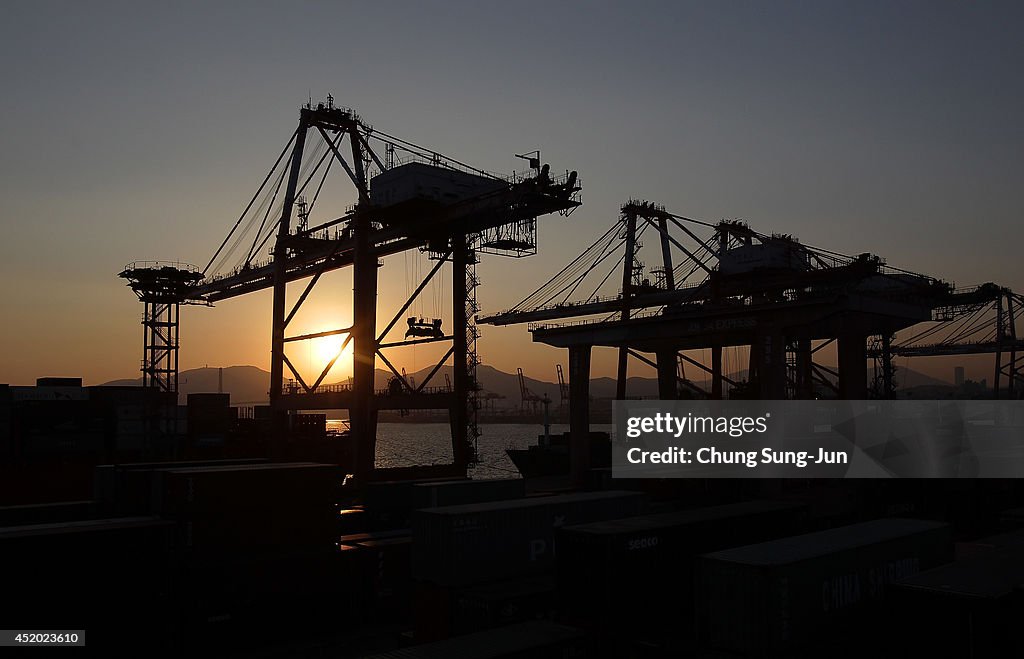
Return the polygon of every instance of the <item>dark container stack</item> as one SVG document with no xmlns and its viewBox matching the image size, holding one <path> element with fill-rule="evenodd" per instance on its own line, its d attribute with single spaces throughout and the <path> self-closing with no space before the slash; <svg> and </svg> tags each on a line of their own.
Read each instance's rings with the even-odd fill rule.
<svg viewBox="0 0 1024 659">
<path fill-rule="evenodd" d="M 332 620 L 351 621 L 365 605 L 367 589 L 353 587 L 366 571 L 348 552 L 339 551 L 336 534 L 338 493 L 343 475 L 336 466 L 311 463 L 263 463 L 163 469 L 152 472 L 153 507 L 175 524 L 175 616 L 185 648 L 246 646 L 281 640 L 280 635 L 288 628 Z"/>
<path fill-rule="evenodd" d="M 556 531 L 559 527 L 599 520 L 626 517 L 644 512 L 646 497 L 636 492 L 611 491 L 572 494 L 417 510 L 413 517 L 413 535 L 416 545 L 414 556 L 414 574 L 417 578 L 448 586 L 458 586 L 542 573 L 553 569 Z"/>
<path fill-rule="evenodd" d="M 587 659 L 592 656 L 590 643 L 582 631 L 544 621 L 531 621 L 457 637 L 433 643 L 429 643 L 364 657 L 363 659 Z"/>
<path fill-rule="evenodd" d="M 805 530 L 806 506 L 794 502 L 753 501 L 570 526 L 560 529 L 558 537 L 557 575 L 560 617 L 567 623 L 587 627 L 604 637 L 641 637 L 649 640 L 668 635 L 673 641 L 690 640 L 693 614 L 693 573 L 696 556 L 706 552 L 788 536 Z"/>
<path fill-rule="evenodd" d="M 292 435 L 310 438 L 322 439 L 326 436 L 327 422 L 327 414 L 302 413 L 290 415 L 289 419 Z"/>
<path fill-rule="evenodd" d="M 417 580 L 415 598 L 416 637 L 420 640 L 432 640 L 517 621 L 549 617 L 552 606 L 556 530 L 568 524 L 625 517 L 646 512 L 646 496 L 640 493 L 616 491 L 570 494 L 416 510 L 413 519 L 413 556 L 414 576 Z"/>
<path fill-rule="evenodd" d="M 263 551 L 328 547 L 334 544 L 335 506 L 343 476 L 335 466 L 311 463 L 261 464 L 181 468 L 156 471 L 154 482 L 154 507 L 165 517 L 177 521 L 179 546 L 185 554 L 195 557 L 233 556 L 236 552 L 257 553 Z"/>
<path fill-rule="evenodd" d="M 906 519 L 884 519 L 715 552 L 701 557 L 698 563 L 698 592 L 697 623 L 701 641 L 715 649 L 751 656 L 776 656 L 816 642 L 852 643 L 882 621 L 869 618 L 869 614 L 878 612 L 890 584 L 949 561 L 952 552 L 948 525 L 936 522 Z"/>
<path fill-rule="evenodd" d="M 0 507 L 0 527 L 64 522 L 83 521 L 94 517 L 96 510 L 95 502 L 91 500 L 73 501 Z"/>
<path fill-rule="evenodd" d="M 425 478 L 419 479 L 372 481 L 363 484 L 361 491 L 364 506 L 367 511 L 376 515 L 383 513 L 408 513 L 414 509 L 415 488 L 419 485 L 458 482 L 448 478 Z M 459 479 L 466 482 L 471 482 L 467 479 Z"/>
<path fill-rule="evenodd" d="M 223 445 L 231 428 L 232 422 L 229 393 L 194 393 L 187 396 L 187 411 L 188 431 L 192 445 Z"/>
<path fill-rule="evenodd" d="M 979 547 L 988 544 L 990 548 L 953 563 L 920 573 L 902 581 L 892 589 L 892 611 L 899 616 L 903 630 L 901 637 L 910 643 L 906 653 L 923 656 L 992 657 L 1024 656 L 1024 641 L 1020 636 L 1019 623 L 1024 617 L 1024 546 L 1019 535 L 1006 534 L 987 543 L 979 540 Z"/>
<path fill-rule="evenodd" d="M 225 467 L 267 463 L 266 459 L 254 458 L 250 459 L 232 459 L 197 461 L 139 463 L 126 463 L 95 466 L 94 475 L 94 497 L 98 513 L 105 515 L 144 515 L 158 512 L 154 504 L 154 494 L 155 472 L 178 468 L 211 467 Z"/>
<path fill-rule="evenodd" d="M 3 593 L 6 604 L 3 622 L 13 629 L 88 629 L 88 643 L 95 651 L 167 637 L 171 625 L 166 602 L 172 586 L 169 569 L 171 523 L 153 516 L 28 525 L 0 528 L 0 552 L 5 562 Z M 113 629 L 112 620 L 117 620 L 117 630 Z"/>
<path fill-rule="evenodd" d="M 255 554 L 239 553 L 235 558 L 191 564 L 187 570 L 179 572 L 176 585 L 175 618 L 179 626 L 183 646 L 190 650 L 222 649 L 237 653 L 241 650 L 260 648 L 266 645 L 294 641 L 296 630 L 308 630 L 311 635 L 355 629 L 369 620 L 373 605 L 372 573 L 362 549 L 343 545 L 332 549 L 297 549 Z"/>
<path fill-rule="evenodd" d="M 452 634 L 457 635 L 534 619 L 550 617 L 554 606 L 555 583 L 551 576 L 538 576 L 470 586 L 459 590 L 454 595 L 452 603 Z"/>
<path fill-rule="evenodd" d="M 408 620 L 411 612 L 413 582 L 411 576 L 412 550 L 412 538 L 407 535 L 391 537 L 372 538 L 361 540 L 352 546 L 360 550 L 358 562 L 369 578 L 370 592 L 371 596 L 369 604 L 375 617 L 385 619 Z"/>
<path fill-rule="evenodd" d="M 467 480 L 452 480 L 437 482 L 419 483 L 414 486 L 412 503 L 414 509 L 428 508 L 519 499 L 525 498 L 525 479 L 511 479 Z"/>
</svg>

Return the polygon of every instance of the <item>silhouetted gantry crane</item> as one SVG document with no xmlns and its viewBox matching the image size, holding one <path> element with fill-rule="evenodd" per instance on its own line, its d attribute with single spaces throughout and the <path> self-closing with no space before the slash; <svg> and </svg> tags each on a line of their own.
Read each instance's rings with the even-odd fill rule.
<svg viewBox="0 0 1024 659">
<path fill-rule="evenodd" d="M 517 368 L 517 374 L 521 398 L 521 410 L 526 413 L 528 406 L 530 411 L 536 413 L 539 405 L 544 403 L 545 397 L 534 393 L 528 388 L 522 368 Z"/>
<path fill-rule="evenodd" d="M 689 396 L 775 399 L 832 396 L 849 399 L 868 398 L 868 339 L 874 337 L 891 375 L 891 355 L 927 350 L 922 346 L 892 342 L 894 335 L 918 324 L 972 316 L 978 305 L 995 304 L 1001 309 L 991 327 L 991 341 L 959 346 L 963 349 L 1008 354 L 1008 360 L 996 369 L 1014 383 L 1021 383 L 1021 361 L 1013 323 L 1021 314 L 1020 297 L 991 284 L 965 293 L 938 279 L 885 265 L 882 259 L 868 253 L 852 256 L 802 244 L 791 235 L 759 233 L 741 221 L 706 222 L 678 215 L 648 201 L 631 201 L 622 206 L 619 219 L 586 250 L 512 309 L 479 317 L 478 322 L 499 325 L 527 323 L 535 341 L 569 349 L 570 430 L 583 452 L 588 431 L 589 373 L 592 347 L 600 346 L 618 349 L 617 399 L 625 398 L 629 357 L 633 357 L 657 368 L 661 399 Z M 732 380 L 723 367 L 724 348 L 746 350 L 746 380 Z M 706 390 L 684 377 L 683 363 L 707 372 L 711 387 Z M 833 368 L 814 360 L 820 350 L 835 343 L 839 367 Z M 710 350 L 710 366 L 685 353 L 694 350 Z M 644 235 L 653 236 L 653 246 L 642 252 Z M 586 457 L 581 453 L 573 464 L 576 474 Z M 642 258 L 655 261 L 658 265 L 647 269 Z"/>
<path fill-rule="evenodd" d="M 284 428 L 290 410 L 348 408 L 356 452 L 356 473 L 365 474 L 374 468 L 377 411 L 383 409 L 449 409 L 451 422 L 454 462 L 463 468 L 472 459 L 477 435 L 477 385 L 476 271 L 480 253 L 519 257 L 536 253 L 536 218 L 553 213 L 568 214 L 580 205 L 576 171 L 557 177 L 537 159 L 529 173 L 500 177 L 373 128 L 349 108 L 336 106 L 331 96 L 323 103 L 301 107 L 299 125 L 223 242 L 201 273 L 201 281 L 191 282 L 174 303 L 211 303 L 267 289 L 273 289 L 270 402 Z M 353 268 L 352 325 L 309 334 L 287 335 L 287 327 L 324 274 L 345 267 Z M 383 329 L 378 328 L 377 297 L 379 258 L 416 249 L 437 262 Z M 446 262 L 452 264 L 452 326 L 446 334 L 439 320 L 409 319 L 408 328 L 400 320 Z M 390 348 L 433 342 L 451 342 L 451 346 L 420 384 L 413 386 L 385 355 Z M 326 336 L 345 336 L 340 348 L 315 381 L 307 382 L 289 360 L 286 346 Z M 313 222 L 331 169 L 341 169 L 355 203 L 340 212 L 328 210 L 325 221 Z M 349 344 L 354 352 L 351 384 L 323 385 L 324 379 Z M 374 391 L 374 370 L 378 356 L 400 385 Z M 430 381 L 448 359 L 453 360 L 454 387 L 428 387 Z M 306 280 L 294 305 L 287 305 L 287 285 Z M 285 387 L 284 372 L 288 368 L 298 385 Z M 389 339 L 392 330 L 406 332 L 403 338 Z M 259 257 L 273 240 L 269 260 Z"/>
<path fill-rule="evenodd" d="M 903 337 L 881 337 L 869 348 L 868 355 L 876 360 L 877 390 L 880 397 L 887 398 L 893 394 L 895 369 L 892 363 L 892 357 L 911 357 L 986 354 L 994 355 L 993 393 L 995 398 L 1019 398 L 1024 392 L 1024 339 L 1017 334 L 1017 324 L 1024 316 L 1024 297 L 1007 288 L 990 283 L 954 291 L 945 303 L 935 308 L 932 322 L 923 324 L 922 328 L 913 327 L 913 333 Z"/>
</svg>

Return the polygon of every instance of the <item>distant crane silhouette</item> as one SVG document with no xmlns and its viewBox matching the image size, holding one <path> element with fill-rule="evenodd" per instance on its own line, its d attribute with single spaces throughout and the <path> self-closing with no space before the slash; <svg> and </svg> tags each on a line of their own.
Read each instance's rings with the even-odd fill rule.
<svg viewBox="0 0 1024 659">
<path fill-rule="evenodd" d="M 542 403 L 544 398 L 530 391 L 526 384 L 522 368 L 517 368 L 517 373 L 520 387 L 521 399 L 521 407 L 525 412 L 528 403 L 531 411 L 535 413 L 538 411 L 538 404 Z"/>
<path fill-rule="evenodd" d="M 560 363 L 556 364 L 557 377 L 559 389 L 560 407 L 564 407 L 568 402 L 570 397 L 569 394 L 569 387 L 567 382 L 566 382 L 562 365 Z"/>
</svg>

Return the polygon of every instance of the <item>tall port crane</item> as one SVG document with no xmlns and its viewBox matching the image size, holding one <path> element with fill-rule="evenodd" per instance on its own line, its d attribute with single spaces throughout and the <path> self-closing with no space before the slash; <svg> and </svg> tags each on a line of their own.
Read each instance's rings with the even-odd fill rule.
<svg viewBox="0 0 1024 659">
<path fill-rule="evenodd" d="M 479 317 L 479 322 L 500 325 L 527 322 L 535 340 L 570 349 L 569 387 L 572 391 L 574 369 L 589 370 L 589 351 L 592 346 L 614 347 L 618 350 L 617 398 L 624 398 L 630 357 L 657 368 L 662 398 L 675 398 L 683 387 L 695 395 L 722 399 L 728 384 L 735 394 L 765 398 L 814 397 L 817 386 L 835 386 L 837 395 L 862 399 L 866 394 L 866 337 L 889 334 L 931 318 L 933 308 L 947 302 L 952 287 L 938 279 L 887 266 L 879 257 L 868 254 L 853 256 L 805 245 L 790 235 L 761 233 L 738 221 L 707 222 L 677 215 L 652 202 L 632 200 L 622 206 L 620 216 L 590 247 L 512 309 Z M 723 349 L 733 347 L 746 350 L 748 383 L 733 382 L 723 370 Z M 838 341 L 840 369 L 848 375 L 837 384 L 838 372 L 814 361 L 815 352 Z M 709 392 L 679 374 L 680 361 L 709 373 L 712 382 Z M 647 271 L 641 256 L 644 236 L 654 236 L 646 257 L 659 265 Z M 685 353 L 692 350 L 710 350 L 710 366 Z M 583 361 L 573 366 L 574 353 Z"/>
<path fill-rule="evenodd" d="M 526 383 L 524 374 L 522 368 L 517 368 L 517 373 L 521 397 L 521 408 L 525 411 L 528 403 L 532 412 L 537 412 L 538 405 L 544 403 L 544 397 L 536 394 L 529 389 Z"/>
<path fill-rule="evenodd" d="M 455 465 L 462 468 L 472 460 L 478 435 L 477 328 L 473 318 L 478 310 L 475 291 L 479 283 L 475 267 L 482 253 L 518 257 L 536 253 L 536 219 L 552 213 L 567 215 L 580 205 L 577 172 L 557 176 L 538 161 L 528 173 L 499 176 L 371 127 L 349 108 L 337 106 L 329 95 L 327 102 L 302 106 L 298 124 L 269 172 L 196 281 L 172 302 L 208 304 L 272 288 L 270 404 L 284 431 L 291 410 L 348 408 L 355 447 L 355 473 L 368 475 L 374 468 L 377 411 L 383 409 L 449 409 Z M 349 326 L 307 334 L 287 335 L 287 327 L 324 274 L 348 266 L 353 272 L 352 321 Z M 377 285 L 381 257 L 411 251 L 425 252 L 436 263 L 397 312 L 380 330 L 377 320 Z M 407 336 L 391 338 L 392 329 L 401 332 L 404 314 L 446 262 L 452 266 L 452 328 L 430 325 L 430 332 L 406 332 Z M 446 341 L 451 347 L 416 387 L 407 381 L 387 357 L 387 351 L 396 347 Z M 308 383 L 289 360 L 287 346 L 327 336 L 344 336 L 339 349 L 317 378 Z M 321 222 L 314 219 L 331 169 L 341 170 L 354 202 L 342 211 L 329 211 Z M 352 346 L 352 379 L 350 384 L 324 384 L 325 378 L 346 349 Z M 378 357 L 401 386 L 375 392 L 374 373 Z M 453 360 L 452 388 L 427 386 L 448 359 Z M 306 281 L 294 305 L 287 304 L 288 284 Z M 299 385 L 289 389 L 284 386 L 286 368 Z M 260 256 L 270 245 L 270 259 Z"/>
<path fill-rule="evenodd" d="M 994 359 L 993 393 L 995 398 L 1020 398 L 1024 392 L 1024 336 L 1016 330 L 1024 315 L 1024 296 L 991 282 L 976 287 L 960 289 L 952 292 L 944 303 L 935 308 L 932 323 L 925 323 L 900 337 L 883 336 L 869 348 L 868 355 L 876 361 L 877 388 L 883 398 L 893 395 L 895 368 L 892 363 L 893 357 L 909 357 L 991 354 Z"/>
<path fill-rule="evenodd" d="M 568 349 L 572 473 L 582 483 L 588 464 L 590 363 L 593 347 L 609 347 L 618 350 L 617 399 L 625 398 L 629 359 L 635 358 L 657 369 L 660 398 L 673 399 L 684 393 L 716 399 L 725 397 L 772 399 L 817 397 L 823 393 L 846 399 L 868 398 L 868 339 L 877 340 L 889 366 L 894 353 L 937 349 L 896 345 L 891 338 L 969 301 L 942 280 L 887 265 L 880 257 L 866 253 L 853 256 L 803 244 L 791 235 L 760 233 L 741 221 L 708 222 L 679 215 L 651 202 L 632 200 L 623 205 L 618 219 L 587 249 L 512 309 L 479 316 L 478 322 L 499 325 L 526 323 L 534 341 Z M 998 308 L 989 339 L 971 344 L 973 349 L 985 349 L 1008 357 L 996 366 L 996 380 L 1007 376 L 1011 383 L 1020 383 L 1020 348 L 1012 325 L 1021 310 L 1020 298 L 1005 292 L 994 298 Z M 726 375 L 724 350 L 746 351 L 746 381 L 732 382 Z M 680 360 L 710 374 L 711 386 L 707 392 L 680 376 Z M 834 345 L 838 363 L 835 369 L 820 362 L 820 350 Z M 687 354 L 693 351 L 710 351 L 710 365 Z M 655 237 L 642 253 L 644 235 Z M 643 258 L 658 264 L 646 270 Z"/>
<path fill-rule="evenodd" d="M 569 388 L 565 378 L 564 371 L 560 363 L 556 363 L 556 371 L 559 390 L 560 407 L 567 405 L 569 401 Z"/>
</svg>

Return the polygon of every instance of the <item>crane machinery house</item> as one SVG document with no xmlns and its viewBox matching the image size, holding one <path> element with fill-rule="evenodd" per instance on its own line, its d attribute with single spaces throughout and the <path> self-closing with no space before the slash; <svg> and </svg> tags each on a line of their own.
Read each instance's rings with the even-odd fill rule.
<svg viewBox="0 0 1024 659">
<path fill-rule="evenodd" d="M 508 187 L 504 181 L 466 172 L 419 162 L 411 162 L 380 173 L 371 180 L 370 200 L 374 205 L 383 207 L 419 203 L 449 205 Z"/>
</svg>

